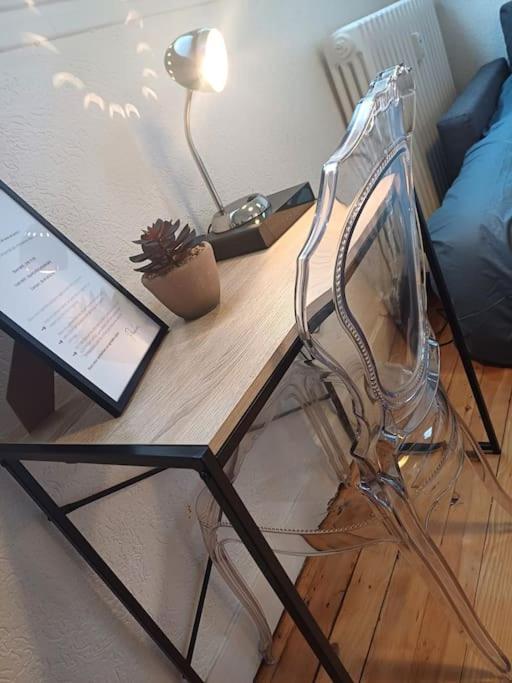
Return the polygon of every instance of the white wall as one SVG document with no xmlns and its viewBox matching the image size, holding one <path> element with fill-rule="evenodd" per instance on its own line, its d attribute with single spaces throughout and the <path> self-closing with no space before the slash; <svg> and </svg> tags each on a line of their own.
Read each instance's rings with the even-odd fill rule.
<svg viewBox="0 0 512 683">
<path fill-rule="evenodd" d="M 438 15 L 456 87 L 459 93 L 482 65 L 498 57 L 506 56 L 506 52 L 499 17 L 499 10 L 506 0 L 435 0 Z"/>
<path fill-rule="evenodd" d="M 132 0 L 48 0 L 44 3 L 0 0 L 0 177 L 150 306 L 152 300 L 126 262 L 139 229 L 159 217 L 179 217 L 205 229 L 213 208 L 185 146 L 181 119 L 185 93 L 164 74 L 161 57 L 170 38 L 199 25 L 213 25 L 223 29 L 231 57 L 230 81 L 222 96 L 198 95 L 193 114 L 194 137 L 226 201 L 252 190 L 267 192 L 307 179 L 317 186 L 320 166 L 341 136 L 341 121 L 318 55 L 318 45 L 332 29 L 387 4 L 386 0 L 278 0 Z M 43 517 L 4 471 L 0 473 L 0 680 L 18 683 L 162 682 L 174 679 L 166 662 Z M 166 473 L 76 513 L 73 517 L 159 621 L 183 646 L 191 623 L 190 603 L 197 593 L 205 558 L 191 506 L 199 487 L 192 474 Z M 258 661 L 253 633 L 244 620 L 234 622 L 236 604 L 215 576 L 195 665 L 213 681 L 224 678 L 229 664 L 233 683 L 249 681 Z M 114 482 L 128 473 L 106 468 L 39 464 L 32 467 L 59 502 L 68 501 Z M 0 397 L 4 395 L 11 344 L 0 339 Z M 4 438 L 16 422 L 3 398 L 0 407 L 0 431 Z M 244 569 L 252 581 L 257 576 L 245 561 Z M 237 631 L 225 641 L 235 622 Z"/>
</svg>

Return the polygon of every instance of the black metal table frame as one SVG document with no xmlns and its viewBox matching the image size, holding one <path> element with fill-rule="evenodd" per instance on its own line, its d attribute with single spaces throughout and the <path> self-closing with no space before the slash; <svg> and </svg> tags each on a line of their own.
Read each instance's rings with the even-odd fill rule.
<svg viewBox="0 0 512 683">
<path fill-rule="evenodd" d="M 488 441 L 480 443 L 481 448 L 486 452 L 497 454 L 501 454 L 501 448 L 470 356 L 460 324 L 458 320 L 453 302 L 438 259 L 419 200 L 416 196 L 416 201 L 420 230 L 422 236 L 423 246 L 432 277 L 435 283 L 446 314 L 446 319 L 453 335 L 453 340 L 458 352 L 486 433 Z"/>
<path fill-rule="evenodd" d="M 88 564 L 167 657 L 190 683 L 202 683 L 202 679 L 192 667 L 192 658 L 212 567 L 211 560 L 208 561 L 191 634 L 187 655 L 183 655 L 69 518 L 69 514 L 77 509 L 168 469 L 192 469 L 202 478 L 254 560 L 333 681 L 337 683 L 352 683 L 350 677 L 253 519 L 223 469 L 250 426 L 302 348 L 301 341 L 297 338 L 287 351 L 241 420 L 215 456 L 207 446 L 101 445 L 0 444 L 0 462 Z M 148 467 L 147 471 L 80 500 L 59 506 L 26 468 L 21 461 L 37 461 Z M 450 327 L 489 439 L 482 448 L 499 454 L 500 448 L 455 312 L 421 209 L 418 203 L 419 220 L 427 259 L 445 309 Z M 331 302 L 318 313 L 320 320 L 333 309 Z"/>
<path fill-rule="evenodd" d="M 250 426 L 303 346 L 297 338 L 280 362 L 219 452 L 215 456 L 207 446 L 101 445 L 0 444 L 0 460 L 2 465 L 25 491 L 123 605 L 147 634 L 190 683 L 202 683 L 202 679 L 192 667 L 192 655 L 197 635 L 211 569 L 211 561 L 208 562 L 191 635 L 187 656 L 183 655 L 126 586 L 68 517 L 70 513 L 81 507 L 168 469 L 187 469 L 197 472 L 216 500 L 268 582 L 333 681 L 341 683 L 352 683 L 352 680 L 253 519 L 223 469 Z M 36 461 L 149 467 L 148 471 L 74 502 L 59 506 L 24 465 L 22 461 Z"/>
</svg>

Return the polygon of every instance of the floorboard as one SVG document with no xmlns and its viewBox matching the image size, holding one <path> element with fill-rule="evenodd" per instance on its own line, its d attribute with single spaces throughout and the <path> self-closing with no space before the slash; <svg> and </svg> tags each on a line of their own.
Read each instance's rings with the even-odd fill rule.
<svg viewBox="0 0 512 683">
<path fill-rule="evenodd" d="M 338 556 L 307 560 L 297 585 L 354 680 L 366 683 L 391 683 L 412 681 L 429 683 L 452 682 L 463 683 L 492 680 L 486 665 L 447 620 L 437 601 L 432 599 L 420 578 L 414 574 L 392 545 L 381 545 Z M 452 493 L 436 511 L 431 529 L 447 560 L 476 606 L 483 621 L 505 651 L 512 654 L 512 551 L 512 523 L 502 511 L 494 505 L 469 465 L 465 465 Z M 284 614 L 274 636 L 274 665 L 261 665 L 255 683 L 328 683 L 329 679 L 288 617 Z M 502 457 L 490 455 L 490 460 L 503 485 L 512 490 L 512 369 L 485 367 L 475 364 L 476 370 L 503 450 Z M 487 440 L 461 364 L 440 311 L 434 311 L 431 318 L 441 342 L 441 377 L 452 404 L 468 423 L 479 440 Z"/>
</svg>

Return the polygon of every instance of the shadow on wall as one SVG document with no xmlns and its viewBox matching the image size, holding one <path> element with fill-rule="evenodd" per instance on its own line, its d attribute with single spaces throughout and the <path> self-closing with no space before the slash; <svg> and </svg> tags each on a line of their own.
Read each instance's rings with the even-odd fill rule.
<svg viewBox="0 0 512 683">
<path fill-rule="evenodd" d="M 464 30 L 464 24 L 460 23 L 459 13 L 456 8 L 443 4 L 437 3 L 436 8 L 443 36 L 454 78 L 457 89 L 460 91 L 461 87 L 455 73 L 457 69 L 457 60 L 453 49 L 450 45 L 450 41 L 456 36 L 456 50 L 462 54 L 467 62 L 466 71 L 472 72 L 476 71 L 476 65 L 481 61 L 482 57 L 475 54 L 478 50 L 478 46 L 473 45 L 472 39 Z"/>
<path fill-rule="evenodd" d="M 10 666 L 7 672 L 0 663 L 0 674 L 6 675 L 6 680 L 36 680 L 42 683 L 53 683 L 71 675 L 76 683 L 89 681 L 91 673 L 88 663 L 90 659 L 112 647 L 111 638 L 104 639 L 106 633 L 120 633 L 129 643 L 130 651 L 138 652 L 141 657 L 147 656 L 134 629 L 119 604 L 110 597 L 77 555 L 64 546 L 65 542 L 48 522 L 44 524 L 42 514 L 27 497 L 26 504 L 20 506 L 20 497 L 25 495 L 8 475 L 2 471 L 0 478 L 0 517 L 2 521 L 2 551 L 0 579 L 0 594 L 10 598 L 3 600 L 2 624 L 9 624 L 8 628 L 0 628 L 0 651 L 4 640 L 8 652 L 19 636 L 18 646 L 22 657 L 7 657 L 3 664 Z M 76 631 L 77 619 L 73 620 L 75 631 L 69 632 L 67 619 L 79 603 L 81 629 Z M 44 664 L 48 652 L 54 651 L 56 644 L 67 654 L 55 659 L 50 666 Z M 119 664 L 114 650 L 111 655 L 113 672 Z M 56 571 L 65 581 L 56 580 Z M 33 571 L 27 573 L 27 567 L 33 567 Z"/>
<path fill-rule="evenodd" d="M 124 24 L 137 33 L 133 39 L 133 54 L 140 58 L 140 81 L 135 83 L 139 96 L 137 103 L 112 101 L 106 93 L 96 92 L 89 83 L 78 75 L 69 71 L 57 71 L 53 74 L 52 83 L 54 89 L 65 91 L 68 97 L 77 97 L 81 100 L 83 109 L 97 120 L 106 119 L 143 119 L 145 108 L 159 104 L 159 74 L 157 70 L 161 55 L 154 50 L 151 44 L 144 39 L 144 20 L 136 10 L 128 9 Z M 201 225 L 200 217 L 190 200 L 190 195 L 180 176 L 176 171 L 175 160 L 179 155 L 173 144 L 173 138 L 164 127 L 155 123 L 150 115 L 145 121 L 145 125 L 134 129 L 133 139 L 143 158 L 151 160 L 151 167 L 160 171 L 157 182 L 161 183 L 162 195 L 168 197 L 170 188 L 172 196 L 177 198 L 195 225 Z M 24 39 L 55 54 L 61 54 L 58 48 L 46 37 L 31 33 L 25 35 Z M 169 174 L 169 170 L 174 168 L 175 172 Z M 164 175 L 167 179 L 164 185 Z"/>
<path fill-rule="evenodd" d="M 107 114 L 111 120 L 118 116 L 124 119 L 133 117 L 140 119 L 141 115 L 138 107 L 131 102 L 122 103 L 110 101 L 107 96 L 103 96 L 91 90 L 85 82 L 75 74 L 65 71 L 59 71 L 54 74 L 52 80 L 53 88 L 58 89 L 67 87 L 78 92 L 82 98 L 84 110 L 95 110 Z M 141 64 L 141 80 L 140 91 L 145 100 L 151 101 L 158 101 L 159 97 L 154 88 L 154 80 L 158 78 L 158 74 L 151 66 Z M 35 41 L 38 46 L 44 47 L 59 55 L 59 49 L 46 37 L 35 34 L 25 34 L 31 43 Z M 150 61 L 153 54 L 153 49 L 148 43 L 142 40 L 137 40 L 134 46 L 134 52 L 142 57 L 147 56 Z M 143 19 L 136 10 L 130 9 L 127 14 L 124 25 L 135 24 L 141 31 L 144 27 Z"/>
<path fill-rule="evenodd" d="M 458 92 L 462 90 L 480 67 L 495 58 L 506 56 L 504 42 L 500 24 L 499 11 L 505 0 L 474 0 L 470 3 L 465 0 L 434 0 L 455 84 Z"/>
<path fill-rule="evenodd" d="M 83 108 L 87 110 L 95 108 L 99 111 L 104 113 L 112 119 L 118 116 L 124 119 L 133 117 L 140 119 L 141 115 L 138 107 L 131 102 L 121 103 L 112 101 L 89 89 L 86 83 L 76 75 L 67 71 L 58 71 L 53 75 L 52 82 L 54 88 L 59 89 L 65 87 L 72 88 L 81 94 L 83 101 Z M 22 32 L 21 37 L 23 44 L 41 47 L 56 55 L 61 54 L 60 50 L 50 39 L 43 35 L 30 32 Z M 148 66 L 141 66 L 141 94 L 147 100 L 158 101 L 158 93 L 148 84 L 158 77 L 156 71 Z M 129 9 L 124 24 L 135 24 L 142 31 L 144 26 L 143 20 L 137 11 Z M 147 42 L 140 40 L 134 45 L 134 50 L 137 55 L 149 55 L 150 59 L 154 51 Z M 41 10 L 37 9 L 38 14 L 41 14 Z"/>
<path fill-rule="evenodd" d="M 20 424 L 6 400 L 6 395 L 13 345 L 11 338 L 0 329 L 0 440 L 4 440 L 8 438 L 8 434 L 21 425 Z"/>
<path fill-rule="evenodd" d="M 176 165 L 174 160 L 178 157 L 175 138 L 169 136 L 165 129 L 153 121 L 148 120 L 140 130 L 136 139 L 137 145 L 143 154 L 147 154 L 152 161 L 153 168 L 158 169 L 162 185 L 166 177 L 166 192 L 170 193 L 172 197 L 178 198 L 180 205 L 184 208 L 186 215 L 191 216 L 191 221 L 197 228 L 198 232 L 201 232 L 201 221 L 196 209 L 191 201 L 191 194 L 178 173 L 169 174 L 168 170 Z"/>
<path fill-rule="evenodd" d="M 71 680 L 75 683 L 88 683 L 92 680 L 142 681 L 147 673 L 148 680 L 178 682 L 180 678 L 163 654 L 150 642 L 130 616 L 17 485 L 6 473 L 0 470 L 0 518 L 2 522 L 0 565 L 0 599 L 3 606 L 0 616 L 0 648 L 5 654 L 0 660 L 0 678 L 11 681 L 36 681 L 46 683 Z M 183 500 L 197 492 L 197 482 L 188 482 L 192 475 L 180 479 L 181 495 L 169 495 L 176 472 L 166 472 L 134 489 L 136 500 L 130 490 L 74 513 L 74 521 L 164 629 L 183 649 L 190 631 L 194 604 L 189 597 L 197 595 L 206 558 L 195 520 L 183 511 Z M 52 496 L 63 503 L 62 486 L 55 479 L 55 467 L 46 485 Z M 30 466 L 38 478 L 50 471 L 44 464 Z M 92 467 L 91 477 L 116 468 Z M 60 469 L 72 468 L 72 475 L 83 475 L 84 470 L 61 464 Z M 177 594 L 172 581 L 179 577 L 182 594 Z M 136 510 L 136 517 L 127 523 L 131 510 Z M 220 645 L 212 642 L 213 650 Z"/>
<path fill-rule="evenodd" d="M 165 198 L 169 197 L 169 183 L 171 183 L 173 194 L 185 208 L 194 223 L 200 224 L 200 218 L 190 200 L 189 195 L 176 166 L 173 145 L 173 138 L 167 129 L 154 123 L 155 106 L 160 106 L 159 81 L 162 61 L 160 52 L 155 50 L 144 31 L 144 19 L 137 10 L 128 9 L 124 23 L 123 38 L 136 59 L 140 64 L 139 74 L 134 74 L 133 85 L 138 98 L 131 101 L 121 101 L 122 88 L 118 94 L 118 98 L 112 99 L 112 93 L 99 90 L 93 82 L 75 68 L 74 72 L 67 70 L 56 70 L 51 77 L 51 82 L 54 89 L 62 92 L 62 97 L 79 101 L 84 112 L 93 117 L 96 121 L 139 120 L 146 118 L 144 126 L 134 128 L 131 136 L 135 145 L 141 153 L 141 160 L 146 159 L 153 169 L 156 167 L 163 172 L 158 174 L 156 183 L 161 185 L 161 195 Z M 23 45 L 32 45 L 45 50 L 55 56 L 54 63 L 65 67 L 66 59 L 63 48 L 59 47 L 46 36 L 31 32 L 22 32 L 21 37 Z M 117 83 L 116 68 L 121 68 L 120 56 L 117 62 L 113 59 L 111 64 L 106 66 L 112 74 L 111 83 Z M 38 8 L 31 6 L 39 15 L 44 14 L 45 7 Z"/>
</svg>

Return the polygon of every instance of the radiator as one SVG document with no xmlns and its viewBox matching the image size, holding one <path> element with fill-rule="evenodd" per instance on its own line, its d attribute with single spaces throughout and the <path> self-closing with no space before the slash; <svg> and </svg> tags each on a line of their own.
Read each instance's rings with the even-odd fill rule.
<svg viewBox="0 0 512 683">
<path fill-rule="evenodd" d="M 345 125 L 347 125 L 358 101 L 367 90 L 370 80 L 381 70 L 399 63 L 407 64 L 413 68 L 417 94 L 417 102 L 413 157 L 415 184 L 423 210 L 427 217 L 438 207 L 448 185 L 444 161 L 435 123 L 455 100 L 455 88 L 434 6 L 431 0 L 401 0 L 375 13 L 341 28 L 329 37 L 324 47 L 324 52 L 329 72 Z"/>
</svg>

